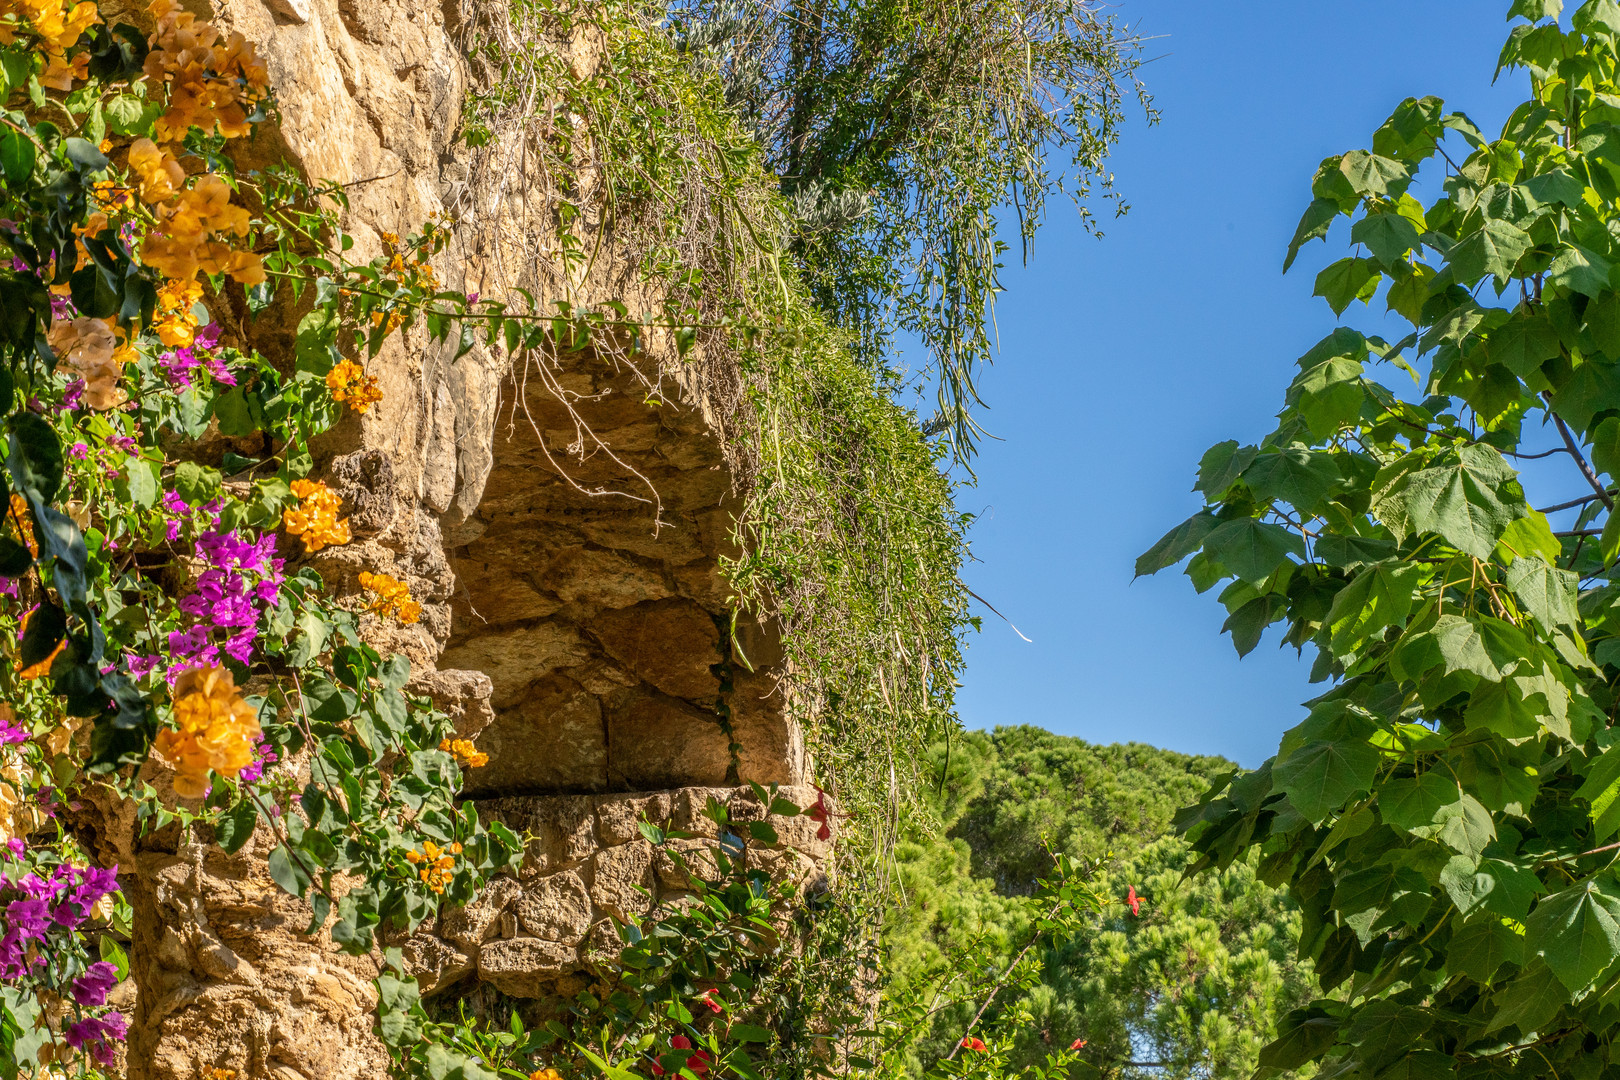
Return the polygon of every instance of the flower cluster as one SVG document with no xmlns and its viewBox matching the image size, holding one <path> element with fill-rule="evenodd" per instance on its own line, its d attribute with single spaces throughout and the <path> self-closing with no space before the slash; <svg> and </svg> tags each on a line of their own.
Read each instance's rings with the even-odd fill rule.
<svg viewBox="0 0 1620 1080">
<path fill-rule="evenodd" d="M 690 1038 L 684 1035 L 676 1035 L 670 1041 L 671 1051 L 690 1051 L 690 1055 L 685 1059 L 684 1068 L 699 1076 L 706 1075 L 710 1068 L 711 1058 L 707 1051 L 700 1049 L 694 1049 Z M 665 1070 L 661 1062 L 656 1059 L 650 1064 L 650 1070 L 655 1077 L 665 1075 Z"/>
<path fill-rule="evenodd" d="M 104 898 L 118 889 L 116 870 L 58 864 L 47 877 L 34 870 L 21 876 L 13 886 L 23 895 L 6 906 L 5 933 L 0 939 L 0 978 L 16 979 L 44 965 L 47 959 L 41 948 L 52 929 L 73 931 L 88 919 Z M 99 974 L 86 984 L 85 994 L 101 980 Z M 84 1004 L 104 1004 L 104 994 L 100 1000 Z"/>
<path fill-rule="evenodd" d="M 110 320 L 80 317 L 54 320 L 46 341 L 63 366 L 84 381 L 83 399 L 94 409 L 104 411 L 119 407 L 129 399 L 121 384 L 125 364 L 134 358 L 133 350 L 119 342 Z"/>
<path fill-rule="evenodd" d="M 0 0 L 0 45 L 14 45 L 18 31 L 26 30 L 36 35 L 47 62 L 46 70 L 38 78 L 42 86 L 64 91 L 72 89 L 72 78 L 84 79 L 88 69 L 88 55 L 81 53 L 70 61 L 64 53 L 73 46 L 84 31 L 101 21 L 96 4 L 91 0 Z"/>
<path fill-rule="evenodd" d="M 175 683 L 173 712 L 178 728 L 160 731 L 154 744 L 153 751 L 175 770 L 174 789 L 182 797 L 199 798 L 207 794 L 209 769 L 231 779 L 251 764 L 261 732 L 256 711 L 240 697 L 230 672 L 217 666 L 207 665 L 184 672 Z"/>
<path fill-rule="evenodd" d="M 168 642 L 173 662 L 209 665 L 218 662 L 221 645 L 216 640 L 216 632 L 223 636 L 223 651 L 241 665 L 251 664 L 261 613 L 275 608 L 279 600 L 284 560 L 274 557 L 276 537 L 270 532 L 251 542 L 234 531 L 216 528 L 202 533 L 194 542 L 193 553 L 205 568 L 197 577 L 195 590 L 179 602 L 179 612 L 195 620 L 188 630 L 170 632 Z"/>
<path fill-rule="evenodd" d="M 528 1080 L 562 1080 L 561 1075 L 556 1069 L 549 1067 L 537 1070 L 530 1074 Z"/>
<path fill-rule="evenodd" d="M 190 344 L 167 351 L 159 356 L 158 367 L 173 387 L 182 388 L 192 386 L 195 372 L 205 368 L 215 382 L 228 386 L 237 386 L 236 377 L 229 369 L 220 355 L 214 351 L 218 345 L 221 331 L 218 323 L 211 323 L 196 330 Z"/>
<path fill-rule="evenodd" d="M 158 120 L 155 131 L 160 141 L 171 142 L 182 140 L 193 125 L 211 135 L 216 131 L 228 138 L 245 136 L 249 131 L 249 116 L 268 95 L 268 73 L 251 44 L 238 32 L 223 38 L 216 27 L 184 11 L 176 0 L 155 0 L 147 10 L 158 20 L 144 68 L 152 82 L 167 84 L 169 97 L 166 113 Z"/>
<path fill-rule="evenodd" d="M 455 856 L 462 852 L 461 843 L 452 843 L 443 849 L 433 841 L 426 840 L 420 852 L 414 850 L 407 853 L 406 860 L 417 866 L 420 878 L 434 893 L 442 893 L 454 876 Z"/>
<path fill-rule="evenodd" d="M 158 291 L 156 315 L 151 326 L 165 346 L 178 347 L 191 345 L 199 322 L 195 308 L 202 298 L 202 284 L 193 278 L 167 280 Z"/>
<path fill-rule="evenodd" d="M 337 494 L 329 490 L 324 482 L 301 479 L 293 482 L 291 486 L 293 492 L 301 501 L 297 508 L 283 511 L 283 523 L 288 533 L 301 538 L 308 552 L 315 553 L 325 547 L 346 544 L 352 540 L 347 518 L 339 520 L 337 515 L 341 507 L 341 499 Z"/>
<path fill-rule="evenodd" d="M 460 764 L 465 767 L 481 767 L 487 764 L 489 759 L 488 754 L 477 750 L 473 743 L 464 739 L 453 739 L 445 738 L 439 745 L 440 750 L 454 755 Z"/>
<path fill-rule="evenodd" d="M 375 597 L 368 604 L 367 610 L 384 617 L 392 617 L 404 624 L 414 624 L 419 620 L 422 609 L 420 603 L 412 599 L 408 585 L 386 574 L 363 572 L 358 577 L 359 584 Z"/>
<path fill-rule="evenodd" d="M 229 274 L 243 285 L 257 285 L 267 280 L 258 254 L 236 248 L 216 236 L 246 237 L 251 229 L 249 211 L 232 203 L 233 190 L 224 178 L 212 173 L 199 176 L 190 187 L 185 187 L 185 174 L 174 155 L 159 148 L 151 139 L 141 138 L 130 147 L 129 166 L 139 176 L 141 199 L 151 207 L 159 227 L 147 234 L 141 246 L 142 262 L 170 278 L 189 281 L 201 270 L 212 275 Z"/>
<path fill-rule="evenodd" d="M 376 376 L 367 376 L 360 364 L 349 360 L 343 360 L 335 365 L 325 378 L 326 385 L 337 402 L 346 404 L 357 413 L 365 414 L 371 406 L 383 399 Z"/>
</svg>

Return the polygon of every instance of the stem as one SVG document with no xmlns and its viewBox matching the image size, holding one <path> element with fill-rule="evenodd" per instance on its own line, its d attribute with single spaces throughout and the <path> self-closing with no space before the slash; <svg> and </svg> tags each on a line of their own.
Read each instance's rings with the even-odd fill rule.
<svg viewBox="0 0 1620 1080">
<path fill-rule="evenodd" d="M 1042 935 L 1038 929 L 1031 938 L 994 983 L 986 999 L 964 1031 L 963 1038 L 956 1041 L 945 1060 L 953 1060 L 962 1047 L 964 1041 L 987 1011 L 1007 979 L 1022 960 L 1041 939 Z M 1053 906 L 1046 916 L 1046 920 L 1050 921 L 1064 905 L 1065 901 L 1060 898 Z"/>
<path fill-rule="evenodd" d="M 1607 509 L 1612 510 L 1615 505 L 1607 490 L 1581 452 L 1577 443 L 1565 422 L 1549 407 L 1549 411 L 1562 437 L 1568 451 L 1575 460 L 1584 477 Z"/>
</svg>

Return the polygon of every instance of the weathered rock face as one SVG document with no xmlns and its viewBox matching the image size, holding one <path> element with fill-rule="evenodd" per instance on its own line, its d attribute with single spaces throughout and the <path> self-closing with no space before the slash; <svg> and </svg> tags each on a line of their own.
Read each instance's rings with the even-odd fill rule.
<svg viewBox="0 0 1620 1080">
<path fill-rule="evenodd" d="M 365 417 L 347 417 L 320 452 L 334 488 L 343 495 L 355 540 L 311 560 L 338 595 L 355 592 L 362 569 L 404 579 L 425 609 L 420 624 L 405 628 L 366 617 L 367 637 L 413 661 L 413 691 L 430 694 L 492 758 L 468 787 L 486 815 L 538 834 L 519 880 L 496 880 L 476 903 L 405 943 L 426 988 L 483 984 L 518 998 L 572 993 L 617 937 L 611 923 L 681 898 L 686 882 L 637 832 L 642 816 L 693 828 L 711 794 L 746 820 L 747 780 L 803 785 L 807 776 L 801 740 L 775 689 L 781 655 L 768 632 L 733 615 L 719 561 L 730 549 L 735 486 L 699 394 L 658 375 L 660 357 L 641 356 L 635 369 L 588 351 L 559 356 L 540 379 L 481 348 L 459 357 L 416 336 L 390 341 L 369 366 L 385 396 Z M 342 956 L 320 931 L 308 936 L 309 908 L 279 891 L 266 873 L 263 835 L 233 856 L 176 830 L 138 840 L 125 808 L 106 806 L 85 827 L 104 859 L 114 861 L 138 917 L 131 959 L 138 992 L 127 1065 L 133 1080 L 192 1080 L 219 1066 L 246 1078 L 333 1080 L 383 1075 L 387 1057 L 373 1030 L 377 958 Z M 361 259 L 380 253 L 383 232 L 408 233 L 455 198 L 467 174 L 452 142 L 466 87 L 455 4 L 410 0 L 184 0 L 193 11 L 256 42 L 271 74 L 283 121 L 254 140 L 247 165 L 289 160 L 312 178 L 349 184 L 345 226 Z M 289 353 L 298 312 L 289 306 L 248 322 L 244 312 L 218 312 L 229 334 L 272 357 Z M 783 845 L 759 854 L 774 875 L 804 880 L 826 853 L 802 819 L 778 823 Z M 438 267 L 448 287 L 482 288 L 494 237 L 461 229 Z M 570 299 L 589 307 L 618 296 L 576 284 Z M 587 47 L 536 42 L 536 47 L 576 48 L 575 69 L 594 62 Z M 814 795 L 802 787 L 787 796 L 806 804 Z"/>
<path fill-rule="evenodd" d="M 467 988 L 473 977 L 510 998 L 567 999 L 589 984 L 600 963 L 617 958 L 618 924 L 675 906 L 692 893 L 687 871 L 641 836 L 637 824 L 646 819 L 711 839 L 716 828 L 703 811 L 711 798 L 724 805 L 735 822 L 767 818 L 751 788 L 684 788 L 648 793 L 581 796 L 517 796 L 481 802 L 482 816 L 533 837 L 517 879 L 499 878 L 468 907 L 445 912 L 436 927 L 423 930 L 404 943 L 425 994 Z M 777 881 L 806 884 L 828 855 L 828 843 L 817 838 L 817 824 L 806 817 L 776 816 L 768 817 L 780 840 L 772 845 L 751 844 L 746 858 Z M 691 871 L 714 874 L 713 858 L 705 840 L 680 841 Z M 782 788 L 782 797 L 807 806 L 817 797 L 812 788 Z"/>
</svg>

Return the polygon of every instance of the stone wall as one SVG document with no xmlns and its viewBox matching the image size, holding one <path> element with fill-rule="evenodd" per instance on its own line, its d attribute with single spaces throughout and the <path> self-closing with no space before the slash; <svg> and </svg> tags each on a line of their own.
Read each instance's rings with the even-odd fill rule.
<svg viewBox="0 0 1620 1080">
<path fill-rule="evenodd" d="M 779 882 L 809 883 L 828 854 L 828 842 L 817 839 L 818 824 L 805 817 L 767 816 L 751 788 L 685 788 L 641 794 L 499 798 L 481 803 L 482 816 L 533 836 L 518 878 L 496 878 L 472 905 L 446 913 L 437 926 L 408 940 L 405 950 L 427 995 L 453 988 L 466 993 L 473 978 L 510 998 L 567 1000 L 588 986 L 604 961 L 616 959 L 620 946 L 618 925 L 679 904 L 692 893 L 684 870 L 641 835 L 638 822 L 649 820 L 698 837 L 669 843 L 687 854 L 692 872 L 712 874 L 716 827 L 703 811 L 711 798 L 725 805 L 733 822 L 769 820 L 780 840 L 772 845 L 749 840 L 746 860 Z M 803 807 L 816 801 L 814 788 L 780 788 L 781 796 Z"/>
<path fill-rule="evenodd" d="M 636 368 L 586 351 L 555 358 L 540 379 L 481 348 L 457 358 L 417 334 L 390 341 L 369 365 L 385 396 L 365 417 L 347 416 L 316 455 L 345 502 L 356 540 L 312 560 L 338 595 L 357 594 L 361 569 L 405 579 L 425 609 L 416 627 L 364 620 L 368 639 L 413 661 L 413 690 L 431 694 L 493 758 L 469 783 L 485 814 L 540 835 L 519 879 L 497 882 L 479 903 L 410 943 L 427 984 L 438 990 L 479 985 L 528 998 L 570 992 L 611 937 L 612 920 L 681 900 L 682 882 L 635 831 L 640 814 L 692 828 L 710 794 L 743 818 L 760 810 L 738 780 L 804 785 L 808 772 L 800 738 L 776 690 L 781 654 L 768 633 L 732 615 L 719 561 L 729 550 L 738 479 L 729 473 L 705 403 L 672 356 L 639 356 Z M 384 1075 L 386 1057 L 372 1027 L 378 959 L 341 955 L 321 933 L 306 935 L 308 907 L 277 890 L 266 871 L 262 836 L 231 857 L 178 827 L 140 836 L 126 806 L 86 807 L 79 827 L 93 851 L 117 867 L 135 913 L 131 981 L 137 989 L 127 1074 L 137 1080 L 192 1080 L 224 1067 L 246 1080 L 347 1080 Z M 314 178 L 351 184 L 345 223 L 361 260 L 380 253 L 382 232 L 407 233 L 444 208 L 466 176 L 453 139 L 468 79 L 456 38 L 457 3 L 421 0 L 184 0 L 191 10 L 255 41 L 270 70 L 282 121 L 256 136 L 244 167 L 288 159 Z M 285 358 L 300 311 L 290 302 L 251 320 L 242 310 L 216 310 L 229 342 Z M 773 874 L 806 881 L 827 851 L 802 819 L 777 823 L 784 843 L 759 855 Z M 494 236 L 463 228 L 438 270 L 444 282 L 479 284 Z M 569 298 L 586 308 L 618 297 L 610 288 L 580 286 Z M 814 795 L 801 786 L 788 796 L 805 805 Z"/>
</svg>

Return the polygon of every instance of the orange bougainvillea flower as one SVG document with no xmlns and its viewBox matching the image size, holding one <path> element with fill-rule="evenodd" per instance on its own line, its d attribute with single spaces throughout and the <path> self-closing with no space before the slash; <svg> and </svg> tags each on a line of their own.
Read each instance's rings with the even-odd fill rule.
<svg viewBox="0 0 1620 1080">
<path fill-rule="evenodd" d="M 392 617 L 406 625 L 418 622 L 421 614 L 421 604 L 412 599 L 408 585 L 386 574 L 363 572 L 358 577 L 359 585 L 376 596 L 368 605 L 367 610 L 384 617 Z"/>
<path fill-rule="evenodd" d="M 421 879 L 434 893 L 442 893 L 454 876 L 455 856 L 462 852 L 462 844 L 454 843 L 442 848 L 432 840 L 426 840 L 421 851 L 409 851 L 406 855 L 407 861 L 419 867 L 418 873 Z"/>
<path fill-rule="evenodd" d="M 31 555 L 37 558 L 39 554 L 39 547 L 34 533 L 31 514 L 27 502 L 21 494 L 12 493 L 9 502 L 10 512 L 7 518 L 8 531 L 14 536 L 27 548 Z"/>
<path fill-rule="evenodd" d="M 561 1080 L 561 1074 L 554 1068 L 547 1067 L 536 1071 L 530 1074 L 528 1080 Z"/>
<path fill-rule="evenodd" d="M 283 523 L 288 533 L 301 538 L 308 552 L 313 553 L 325 547 L 350 543 L 351 537 L 347 519 L 338 519 L 337 514 L 341 507 L 341 498 L 322 482 L 301 479 L 293 481 L 291 488 L 301 501 L 299 507 L 284 511 Z"/>
<path fill-rule="evenodd" d="M 466 740 L 445 738 L 439 745 L 440 750 L 453 755 L 465 767 L 481 767 L 487 763 L 489 759 L 487 753 L 478 751 L 472 742 Z"/>
<path fill-rule="evenodd" d="M 351 409 L 360 414 L 366 413 L 371 405 L 383 399 L 376 377 L 366 375 L 361 365 L 353 361 L 344 360 L 334 366 L 324 379 L 335 401 L 348 404 Z"/>
<path fill-rule="evenodd" d="M 216 131 L 228 138 L 245 136 L 249 130 L 248 115 L 268 94 L 268 73 L 251 44 L 238 32 L 224 38 L 216 27 L 183 10 L 175 0 L 156 0 L 147 9 L 157 20 L 144 67 L 150 80 L 168 87 L 168 107 L 153 126 L 160 142 L 182 141 L 191 127 L 199 127 L 212 136 Z"/>
<path fill-rule="evenodd" d="M 254 760 L 254 749 L 262 735 L 256 711 L 240 697 L 231 672 L 216 665 L 205 665 L 183 673 L 173 687 L 173 712 L 177 727 L 159 731 L 152 750 L 175 770 L 174 789 L 181 797 L 200 798 L 207 793 L 209 770 L 233 779 Z"/>
<path fill-rule="evenodd" d="M 192 344 L 199 321 L 194 309 L 196 304 L 202 300 L 202 284 L 194 279 L 169 279 L 158 291 L 158 301 L 153 327 L 162 343 L 173 348 L 185 347 Z"/>
</svg>

